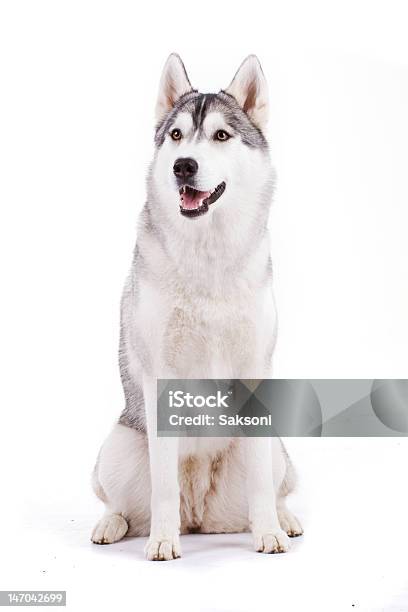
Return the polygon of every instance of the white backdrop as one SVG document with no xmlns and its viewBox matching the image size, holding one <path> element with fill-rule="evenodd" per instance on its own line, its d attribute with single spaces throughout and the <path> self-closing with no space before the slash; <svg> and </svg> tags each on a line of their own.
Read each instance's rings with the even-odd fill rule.
<svg viewBox="0 0 408 612">
<path fill-rule="evenodd" d="M 135 239 L 136 218 L 144 200 L 144 176 L 152 154 L 153 110 L 161 67 L 170 51 L 180 52 L 194 86 L 209 92 L 227 85 L 245 54 L 257 53 L 269 82 L 271 102 L 270 144 L 278 181 L 271 221 L 276 293 L 280 326 L 275 362 L 276 377 L 408 378 L 408 211 L 408 50 L 406 2 L 391 1 L 295 2 L 180 2 L 3 1 L 0 6 L 0 251 L 2 271 L 1 326 L 1 389 L 2 555 L 5 567 L 0 576 L 0 588 L 67 588 L 72 610 L 90 609 L 92 596 L 101 609 L 112 609 L 115 596 L 120 598 L 122 609 L 132 609 L 143 599 L 140 609 L 251 610 L 274 601 L 278 610 L 297 609 L 305 602 L 313 610 L 349 610 L 353 602 L 372 611 L 373 599 L 386 610 L 403 610 L 402 556 L 408 498 L 402 485 L 408 450 L 406 441 L 288 441 L 304 479 L 295 503 L 310 533 L 288 558 L 260 560 L 249 553 L 249 540 L 229 538 L 225 546 L 208 537 L 201 555 L 197 537 L 186 541 L 190 556 L 175 564 L 148 564 L 141 560 L 141 541 L 97 549 L 86 541 L 100 509 L 89 491 L 89 475 L 99 445 L 123 405 L 117 363 L 119 299 Z M 196 596 L 200 586 L 216 585 L 214 601 Z M 331 499 L 318 494 L 321 478 Z M 335 580 L 346 568 L 350 579 Z M 167 584 L 171 590 L 170 601 L 164 602 Z M 353 585 L 359 569 L 364 577 Z"/>
</svg>

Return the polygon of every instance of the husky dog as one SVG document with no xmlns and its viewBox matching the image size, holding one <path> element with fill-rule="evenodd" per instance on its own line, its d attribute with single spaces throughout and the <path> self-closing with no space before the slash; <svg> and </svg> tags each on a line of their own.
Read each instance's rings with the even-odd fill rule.
<svg viewBox="0 0 408 612">
<path fill-rule="evenodd" d="M 276 317 L 271 286 L 271 268 L 267 224 L 273 179 L 265 132 L 268 110 L 267 86 L 258 59 L 251 55 L 244 61 L 227 89 L 217 94 L 202 94 L 192 88 L 181 59 L 174 53 L 167 59 L 161 79 L 156 110 L 155 154 L 147 181 L 148 197 L 141 215 L 132 267 L 123 294 L 121 312 L 120 367 L 126 402 L 122 415 L 101 448 L 93 476 L 93 488 L 107 510 L 93 531 L 92 542 L 106 545 L 128 536 L 149 536 L 145 550 L 148 560 L 170 560 L 181 556 L 179 533 L 219 533 L 252 531 L 255 550 L 263 553 L 286 552 L 289 547 L 289 537 L 302 534 L 301 525 L 285 505 L 285 497 L 294 487 L 294 472 L 279 438 L 157 438 L 157 378 L 223 378 L 260 379 L 269 377 L 275 338 Z"/>
</svg>

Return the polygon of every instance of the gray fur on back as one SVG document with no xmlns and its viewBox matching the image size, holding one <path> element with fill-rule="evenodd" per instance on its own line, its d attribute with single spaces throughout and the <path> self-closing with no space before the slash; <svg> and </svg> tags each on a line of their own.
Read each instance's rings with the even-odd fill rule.
<svg viewBox="0 0 408 612">
<path fill-rule="evenodd" d="M 138 262 L 142 264 L 137 245 L 136 246 L 131 271 L 125 284 L 122 296 L 121 305 L 120 339 L 119 346 L 119 362 L 120 374 L 125 397 L 125 406 L 119 418 L 119 423 L 138 430 L 144 432 L 146 431 L 144 404 L 143 392 L 142 387 L 135 382 L 130 371 L 128 360 L 127 342 L 131 341 L 132 335 L 129 331 L 132 325 L 131 315 L 132 311 L 132 304 L 136 303 L 138 299 L 138 285 L 137 280 Z M 140 345 L 138 351 L 143 359 L 143 341 L 140 338 Z"/>
</svg>

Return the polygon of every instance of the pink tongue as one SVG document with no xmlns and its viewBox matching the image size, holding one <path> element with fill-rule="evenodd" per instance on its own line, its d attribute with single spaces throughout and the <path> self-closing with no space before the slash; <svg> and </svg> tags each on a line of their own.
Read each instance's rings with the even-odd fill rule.
<svg viewBox="0 0 408 612">
<path fill-rule="evenodd" d="M 198 191 L 190 192 L 189 190 L 181 195 L 181 204 L 184 209 L 197 209 L 201 205 L 203 200 L 207 198 L 211 195 L 211 192 L 206 192 Z"/>
</svg>

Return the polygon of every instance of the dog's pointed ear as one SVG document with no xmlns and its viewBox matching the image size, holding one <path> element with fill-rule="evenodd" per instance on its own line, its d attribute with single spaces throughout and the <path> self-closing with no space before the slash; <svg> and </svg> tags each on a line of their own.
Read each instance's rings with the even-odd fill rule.
<svg viewBox="0 0 408 612">
<path fill-rule="evenodd" d="M 229 86 L 225 91 L 228 94 L 232 95 L 256 126 L 263 130 L 265 129 L 268 118 L 268 90 L 266 80 L 259 61 L 255 55 L 249 55 L 242 63 Z"/>
<path fill-rule="evenodd" d="M 156 119 L 158 124 L 172 108 L 179 98 L 186 93 L 192 91 L 192 87 L 188 78 L 186 70 L 182 61 L 178 54 L 172 53 L 168 58 L 164 67 L 161 78 L 159 88 L 159 92 L 156 107 Z"/>
</svg>

